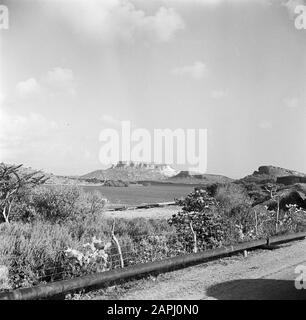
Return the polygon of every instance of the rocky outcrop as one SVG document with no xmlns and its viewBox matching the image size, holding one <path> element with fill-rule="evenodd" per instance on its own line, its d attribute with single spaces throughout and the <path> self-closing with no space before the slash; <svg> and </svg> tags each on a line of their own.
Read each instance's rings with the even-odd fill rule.
<svg viewBox="0 0 306 320">
<path fill-rule="evenodd" d="M 193 172 L 187 171 L 180 171 L 178 174 L 168 179 L 168 181 L 179 183 L 194 184 L 202 184 L 223 183 L 228 183 L 233 181 L 233 179 L 226 177 L 227 176 L 208 174 L 201 174 Z"/>
<path fill-rule="evenodd" d="M 306 184 L 306 177 L 301 176 L 297 176 L 289 175 L 291 176 L 286 176 L 278 177 L 276 181 L 278 184 L 289 185 L 297 184 L 298 183 L 302 183 Z"/>
<path fill-rule="evenodd" d="M 171 165 L 163 164 L 157 164 L 144 162 L 128 161 L 119 161 L 116 165 L 112 165 L 110 169 L 122 169 L 127 170 L 131 169 L 140 170 L 152 170 L 160 172 L 166 176 L 169 177 L 173 176 L 177 174 L 177 171 L 170 166 Z"/>
<path fill-rule="evenodd" d="M 247 183 L 265 184 L 270 183 L 289 184 L 300 183 L 305 180 L 302 178 L 306 178 L 306 174 L 299 172 L 279 167 L 273 166 L 260 166 L 257 171 L 254 171 L 253 174 L 247 176 L 237 181 Z"/>
<path fill-rule="evenodd" d="M 295 176 L 306 177 L 306 174 L 295 171 L 274 166 L 260 166 L 257 171 L 254 171 L 253 175 L 267 175 L 272 176 L 276 178 L 286 176 Z"/>
</svg>

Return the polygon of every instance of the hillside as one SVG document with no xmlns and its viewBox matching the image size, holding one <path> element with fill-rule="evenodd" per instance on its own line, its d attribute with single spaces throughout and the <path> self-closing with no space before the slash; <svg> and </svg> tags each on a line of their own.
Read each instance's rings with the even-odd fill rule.
<svg viewBox="0 0 306 320">
<path fill-rule="evenodd" d="M 50 185 L 86 185 L 93 184 L 95 183 L 90 183 L 86 181 L 82 180 L 77 177 L 61 176 L 46 172 L 42 170 L 33 169 L 32 167 L 26 167 L 22 166 L 19 170 L 20 175 L 25 175 L 30 174 L 34 172 L 38 172 L 39 174 L 44 175 L 44 176 L 49 179 L 45 182 L 45 184 Z M 12 165 L 10 164 L 5 164 L 8 165 Z"/>
<path fill-rule="evenodd" d="M 84 179 L 88 179 L 111 180 L 132 181 L 155 180 L 164 180 L 168 178 L 177 174 L 177 171 L 172 168 L 171 166 L 163 164 L 157 164 L 138 162 L 132 162 L 119 161 L 116 165 L 112 165 L 110 168 L 103 170 L 97 170 L 79 177 L 79 178 Z"/>
<path fill-rule="evenodd" d="M 187 171 L 181 171 L 176 175 L 167 179 L 167 181 L 174 183 L 196 184 L 202 184 L 223 183 L 228 183 L 234 181 L 234 180 L 225 176 L 220 175 L 208 174 L 198 174 L 193 172 Z"/>
<path fill-rule="evenodd" d="M 289 185 L 295 183 L 303 183 L 306 179 L 306 174 L 299 172 L 279 167 L 268 165 L 260 166 L 257 171 L 254 171 L 253 174 L 247 176 L 243 178 L 238 180 L 239 182 L 254 183 L 262 184 L 263 183 L 277 183 Z"/>
<path fill-rule="evenodd" d="M 260 175 L 264 174 L 276 177 L 291 176 L 297 176 L 306 177 L 306 174 L 299 172 L 283 168 L 279 167 L 271 166 L 260 166 L 257 171 L 254 171 L 253 175 Z"/>
<path fill-rule="evenodd" d="M 276 185 L 276 196 L 280 196 L 280 206 L 282 209 L 286 209 L 286 205 L 291 204 L 296 204 L 300 207 L 306 208 L 306 174 L 299 172 L 283 168 L 272 166 L 262 166 L 257 169 L 259 170 L 252 172 L 254 173 L 236 181 L 235 183 L 243 185 L 249 195 L 254 201 L 252 206 L 262 205 L 267 206 L 271 209 L 276 206 L 276 202 L 271 200 L 271 199 L 265 188 L 269 184 Z"/>
</svg>

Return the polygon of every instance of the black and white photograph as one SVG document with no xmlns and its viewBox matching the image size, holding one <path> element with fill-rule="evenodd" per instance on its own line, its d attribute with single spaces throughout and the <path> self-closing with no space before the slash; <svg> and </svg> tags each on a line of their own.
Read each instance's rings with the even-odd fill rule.
<svg viewBox="0 0 306 320">
<path fill-rule="evenodd" d="M 95 303 L 105 319 L 161 317 L 176 318 L 187 316 L 197 320 L 207 304 L 215 304 L 210 300 L 306 300 L 306 89 L 306 0 L 0 0 L 0 300 L 61 300 L 61 304 Z"/>
</svg>

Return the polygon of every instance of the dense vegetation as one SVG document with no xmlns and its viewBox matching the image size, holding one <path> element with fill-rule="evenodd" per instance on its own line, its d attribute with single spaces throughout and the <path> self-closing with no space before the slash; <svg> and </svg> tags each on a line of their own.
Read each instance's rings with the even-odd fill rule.
<svg viewBox="0 0 306 320">
<path fill-rule="evenodd" d="M 304 210 L 295 205 L 282 204 L 281 192 L 274 185 L 250 183 L 233 183 L 208 185 L 205 189 L 197 188 L 184 199 L 177 202 L 182 209 L 169 220 L 125 219 L 108 219 L 103 216 L 105 200 L 100 193 L 87 193 L 82 189 L 75 186 L 46 186 L 40 173 L 22 174 L 20 167 L 0 165 L 0 209 L 3 214 L 0 226 L 0 290 L 30 286 L 45 282 L 58 280 L 129 265 L 159 259 L 221 246 L 231 243 L 264 237 L 271 234 L 298 231 L 304 229 L 306 222 Z M 271 202 L 269 206 L 262 205 L 266 200 Z"/>
</svg>

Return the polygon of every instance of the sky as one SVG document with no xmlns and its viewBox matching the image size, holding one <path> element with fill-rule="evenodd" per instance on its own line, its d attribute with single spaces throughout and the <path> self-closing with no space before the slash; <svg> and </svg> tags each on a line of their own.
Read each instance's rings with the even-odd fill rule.
<svg viewBox="0 0 306 320">
<path fill-rule="evenodd" d="M 207 129 L 207 173 L 215 173 L 237 178 L 251 173 L 261 165 L 273 165 L 306 172 L 305 124 L 306 112 L 306 30 L 295 28 L 295 5 L 305 4 L 303 0 L 83 0 L 1 0 L 9 8 L 9 28 L 0 30 L 0 161 L 19 164 L 63 175 L 83 174 L 104 167 L 98 156 L 101 148 L 100 131 L 109 128 L 120 130 L 120 121 L 129 120 L 134 128 L 145 128 L 151 132 L 155 129 Z M 185 165 L 173 165 L 181 170 Z"/>
</svg>

